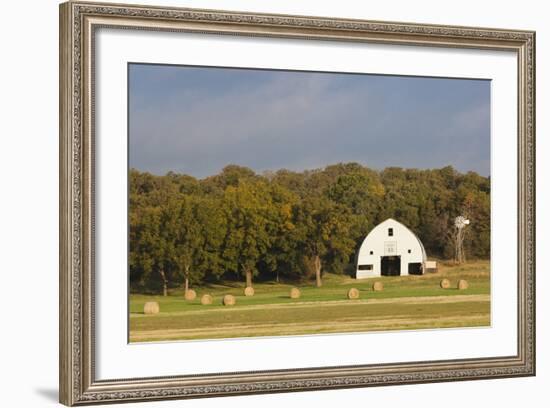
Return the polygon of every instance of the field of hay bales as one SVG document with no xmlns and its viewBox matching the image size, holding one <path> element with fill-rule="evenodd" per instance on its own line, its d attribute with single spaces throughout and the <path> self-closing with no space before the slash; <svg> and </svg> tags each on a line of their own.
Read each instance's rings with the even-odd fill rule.
<svg viewBox="0 0 550 408">
<path fill-rule="evenodd" d="M 193 288 L 198 295 L 192 300 L 186 300 L 182 290 L 172 290 L 167 297 L 130 294 L 130 342 L 161 341 L 292 335 L 351 332 L 486 326 L 490 325 L 490 261 L 473 261 L 459 266 L 439 261 L 439 272 L 420 276 L 384 277 L 356 280 L 346 276 L 324 275 L 322 287 L 318 288 L 311 284 L 298 285 L 294 282 L 287 284 L 271 282 L 254 284 L 254 296 L 245 296 L 243 284 L 234 283 Z M 158 302 L 159 312 L 155 314 L 144 314 L 144 307 L 147 302 Z M 223 305 L 225 295 L 233 295 L 235 304 Z M 383 282 L 383 290 L 373 291 L 374 282 Z M 299 287 L 299 298 L 290 297 L 291 289 Z M 349 299 L 348 294 L 354 287 L 358 292 L 357 298 Z M 212 296 L 212 302 L 204 304 L 200 300 L 207 294 Z M 440 284 L 443 279 L 450 280 L 450 288 L 444 289 Z M 459 290 L 458 283 L 461 279 L 467 282 L 467 287 Z"/>
</svg>

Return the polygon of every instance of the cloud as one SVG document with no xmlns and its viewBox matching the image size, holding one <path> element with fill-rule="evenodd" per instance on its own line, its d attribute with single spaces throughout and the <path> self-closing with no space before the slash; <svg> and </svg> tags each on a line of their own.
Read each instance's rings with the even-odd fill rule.
<svg viewBox="0 0 550 408">
<path fill-rule="evenodd" d="M 422 85 L 403 86 L 407 79 L 358 75 L 233 70 L 233 76 L 221 69 L 205 69 L 211 76 L 176 87 L 178 79 L 174 74 L 156 77 L 149 72 L 142 82 L 155 81 L 154 91 L 137 83 L 131 91 L 130 126 L 130 166 L 160 174 L 171 170 L 203 177 L 213 174 L 229 163 L 248 166 L 257 171 L 284 168 L 296 170 L 319 167 L 342 161 L 357 161 L 379 169 L 388 166 L 419 167 L 436 167 L 443 163 L 487 173 L 481 160 L 468 145 L 476 145 L 477 151 L 488 156 L 488 150 L 479 146 L 489 140 L 485 125 L 488 120 L 488 97 L 464 101 L 444 110 L 429 98 L 445 98 L 441 89 Z M 455 151 L 460 139 L 465 143 L 461 148 L 465 152 Z M 415 98 L 424 91 L 430 94 L 421 100 Z M 187 68 L 182 68 L 178 75 L 185 76 Z"/>
</svg>

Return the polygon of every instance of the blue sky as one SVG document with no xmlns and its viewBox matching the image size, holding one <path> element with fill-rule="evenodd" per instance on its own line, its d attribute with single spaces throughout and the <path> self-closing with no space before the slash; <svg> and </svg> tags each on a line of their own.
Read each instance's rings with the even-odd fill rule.
<svg viewBox="0 0 550 408">
<path fill-rule="evenodd" d="M 129 113 L 130 167 L 160 175 L 172 170 L 201 178 L 218 173 L 227 163 L 248 166 L 258 172 L 284 168 L 299 171 L 341 162 L 356 162 L 377 169 L 393 166 L 409 168 L 438 168 L 451 165 L 463 172 L 472 170 L 486 176 L 490 174 L 490 80 L 474 80 L 329 73 L 131 64 L 129 70 Z"/>
</svg>

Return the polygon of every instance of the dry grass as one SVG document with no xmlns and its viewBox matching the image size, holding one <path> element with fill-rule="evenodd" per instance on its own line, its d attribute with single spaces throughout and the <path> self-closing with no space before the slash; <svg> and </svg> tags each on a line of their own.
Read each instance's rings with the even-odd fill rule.
<svg viewBox="0 0 550 408">
<path fill-rule="evenodd" d="M 300 290 L 298 288 L 294 287 L 290 289 L 290 295 L 289 295 L 291 299 L 296 299 L 300 298 L 301 294 Z"/>
<path fill-rule="evenodd" d="M 213 297 L 209 294 L 204 294 L 201 298 L 201 304 L 204 305 L 211 305 L 213 302 Z"/>
<path fill-rule="evenodd" d="M 463 279 L 461 279 L 458 281 L 457 288 L 459 290 L 464 290 L 468 289 L 469 286 L 467 281 Z"/>
<path fill-rule="evenodd" d="M 488 261 L 470 262 L 460 266 L 439 261 L 439 272 L 420 276 L 382 277 L 359 280 L 339 275 L 324 274 L 322 287 L 316 288 L 313 282 L 307 282 L 298 288 L 290 284 L 271 282 L 256 282 L 254 296 L 244 296 L 242 283 L 230 282 L 197 289 L 206 291 L 215 301 L 211 304 L 202 305 L 202 297 L 193 301 L 184 301 L 182 289 L 171 290 L 168 297 L 158 296 L 130 295 L 130 338 L 131 342 L 142 341 L 199 339 L 307 334 L 433 328 L 486 326 L 490 324 L 490 266 Z M 144 304 L 150 301 L 156 301 L 162 311 L 156 315 L 144 315 Z M 358 290 L 360 298 L 351 300 L 346 298 L 347 293 L 352 287 Z M 448 279 L 452 286 L 448 289 L 442 289 L 439 284 L 442 279 Z M 231 295 L 235 303 L 230 307 L 225 306 L 225 295 Z M 457 290 L 459 280 L 467 280 L 468 289 Z M 373 290 L 376 282 L 383 283 L 384 291 Z M 299 299 L 290 296 L 294 288 L 300 295 Z M 227 304 L 233 303 L 227 298 Z"/>
<path fill-rule="evenodd" d="M 131 342 L 186 339 L 289 335 L 321 333 L 354 332 L 437 328 L 486 326 L 490 324 L 490 304 L 488 295 L 458 295 L 437 297 L 366 300 L 349 300 L 324 304 L 322 308 L 319 302 L 302 302 L 291 304 L 274 305 L 268 308 L 257 305 L 245 307 L 225 308 L 214 314 L 210 313 L 205 309 L 193 313 L 168 315 L 163 317 L 162 329 L 151 327 L 151 319 L 140 319 L 132 321 Z"/>
<path fill-rule="evenodd" d="M 144 314 L 147 315 L 157 314 L 160 312 L 160 308 L 158 303 L 156 302 L 146 302 L 144 306 Z"/>
<path fill-rule="evenodd" d="M 191 301 L 195 300 L 197 295 L 195 291 L 192 289 L 188 289 L 184 294 L 184 296 L 185 300 L 190 301 Z"/>
<path fill-rule="evenodd" d="M 232 294 L 228 294 L 223 297 L 223 301 L 222 301 L 224 306 L 232 306 L 236 304 L 236 300 L 235 296 L 231 295 Z"/>
<path fill-rule="evenodd" d="M 348 299 L 359 299 L 360 295 L 360 293 L 358 289 L 354 288 L 350 288 L 347 293 L 347 294 Z"/>
</svg>

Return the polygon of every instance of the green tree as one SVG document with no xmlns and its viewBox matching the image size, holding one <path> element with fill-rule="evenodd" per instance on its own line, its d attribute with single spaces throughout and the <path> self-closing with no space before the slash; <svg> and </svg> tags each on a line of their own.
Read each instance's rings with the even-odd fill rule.
<svg viewBox="0 0 550 408">
<path fill-rule="evenodd" d="M 346 172 L 338 177 L 335 182 L 328 186 L 326 193 L 328 197 L 336 203 L 348 209 L 351 214 L 350 238 L 359 243 L 361 237 L 364 237 L 375 225 L 374 221 L 378 212 L 380 211 L 381 204 L 385 194 L 385 189 L 381 182 L 377 173 L 361 167 L 355 167 L 348 168 Z"/>
<path fill-rule="evenodd" d="M 322 270 L 323 262 L 330 255 L 334 256 L 349 257 L 353 250 L 355 242 L 350 238 L 351 217 L 348 209 L 338 205 L 323 196 L 315 196 L 304 199 L 296 208 L 295 222 L 296 226 L 294 236 L 299 243 L 298 248 L 305 256 L 306 264 L 313 268 L 317 287 L 322 286 Z"/>
<path fill-rule="evenodd" d="M 229 186 L 225 189 L 224 202 L 227 213 L 228 225 L 223 251 L 223 255 L 226 267 L 238 274 L 244 275 L 247 287 L 252 285 L 253 276 L 258 274 L 257 266 L 260 261 L 267 253 L 271 244 L 271 237 L 268 231 L 268 225 L 269 221 L 268 214 L 272 209 L 267 187 L 265 182 L 240 181 L 237 186 Z"/>
<path fill-rule="evenodd" d="M 173 261 L 182 277 L 185 291 L 189 291 L 189 285 L 202 282 L 207 274 L 219 278 L 223 272 L 220 252 L 226 231 L 226 219 L 219 199 L 206 197 L 186 196 L 169 206 L 171 218 L 167 233 L 173 238 Z"/>
<path fill-rule="evenodd" d="M 190 281 L 196 282 L 200 282 L 204 276 L 204 272 L 199 263 L 200 253 L 203 247 L 203 242 L 205 237 L 201 234 L 201 225 L 195 217 L 195 200 L 190 197 L 184 197 L 183 199 L 172 202 L 167 208 L 170 218 L 169 225 L 167 225 L 167 232 L 172 239 L 173 251 L 173 262 L 177 268 L 178 274 L 183 277 L 183 281 L 185 293 L 189 290 Z"/>
<path fill-rule="evenodd" d="M 159 287 L 155 283 L 160 279 L 163 295 L 167 296 L 168 288 L 170 281 L 173 280 L 175 270 L 173 262 L 174 247 L 169 228 L 167 228 L 171 221 L 169 212 L 159 207 L 151 207 L 145 209 L 138 214 L 131 214 L 130 219 L 130 245 L 131 249 L 129 263 L 131 273 L 130 278 L 135 280 L 139 280 L 142 284 L 148 284 L 148 286 Z"/>
<path fill-rule="evenodd" d="M 339 163 L 322 168 L 296 172 L 283 169 L 259 175 L 249 168 L 233 165 L 226 166 L 219 174 L 199 180 L 189 175 L 170 172 L 163 176 L 131 169 L 129 173 L 129 260 L 131 290 L 167 293 L 169 287 L 183 284 L 187 288 L 191 285 L 223 279 L 245 278 L 248 286 L 252 284 L 253 277 L 279 280 L 281 276 L 291 279 L 302 279 L 315 276 L 318 284 L 322 284 L 322 272 L 341 273 L 350 262 L 364 236 L 377 224 L 387 218 L 392 217 L 408 226 L 420 237 L 429 255 L 446 258 L 452 257 L 453 243 L 447 238 L 456 215 L 466 215 L 471 221 L 464 239 L 464 247 L 469 258 L 486 258 L 490 256 L 490 178 L 471 172 L 463 174 L 449 166 L 439 169 L 424 170 L 390 167 L 378 172 L 356 163 Z"/>
<path fill-rule="evenodd" d="M 270 242 L 269 249 L 260 261 L 262 265 L 271 275 L 275 271 L 275 280 L 279 283 L 281 272 L 288 276 L 293 276 L 292 270 L 295 269 L 295 261 L 296 243 L 292 238 L 292 232 L 295 227 L 293 217 L 293 207 L 298 201 L 297 195 L 282 186 L 275 183 L 269 183 L 268 192 L 270 201 L 265 213 L 267 218 L 266 231 L 270 238 Z"/>
<path fill-rule="evenodd" d="M 228 222 L 227 215 L 223 205 L 223 199 L 216 197 L 200 197 L 194 201 L 194 217 L 195 221 L 200 227 L 201 247 L 197 254 L 196 268 L 201 270 L 201 276 L 207 277 L 214 280 L 219 280 L 222 276 L 224 272 L 224 261 L 222 256 L 223 246 L 227 234 Z"/>
</svg>

